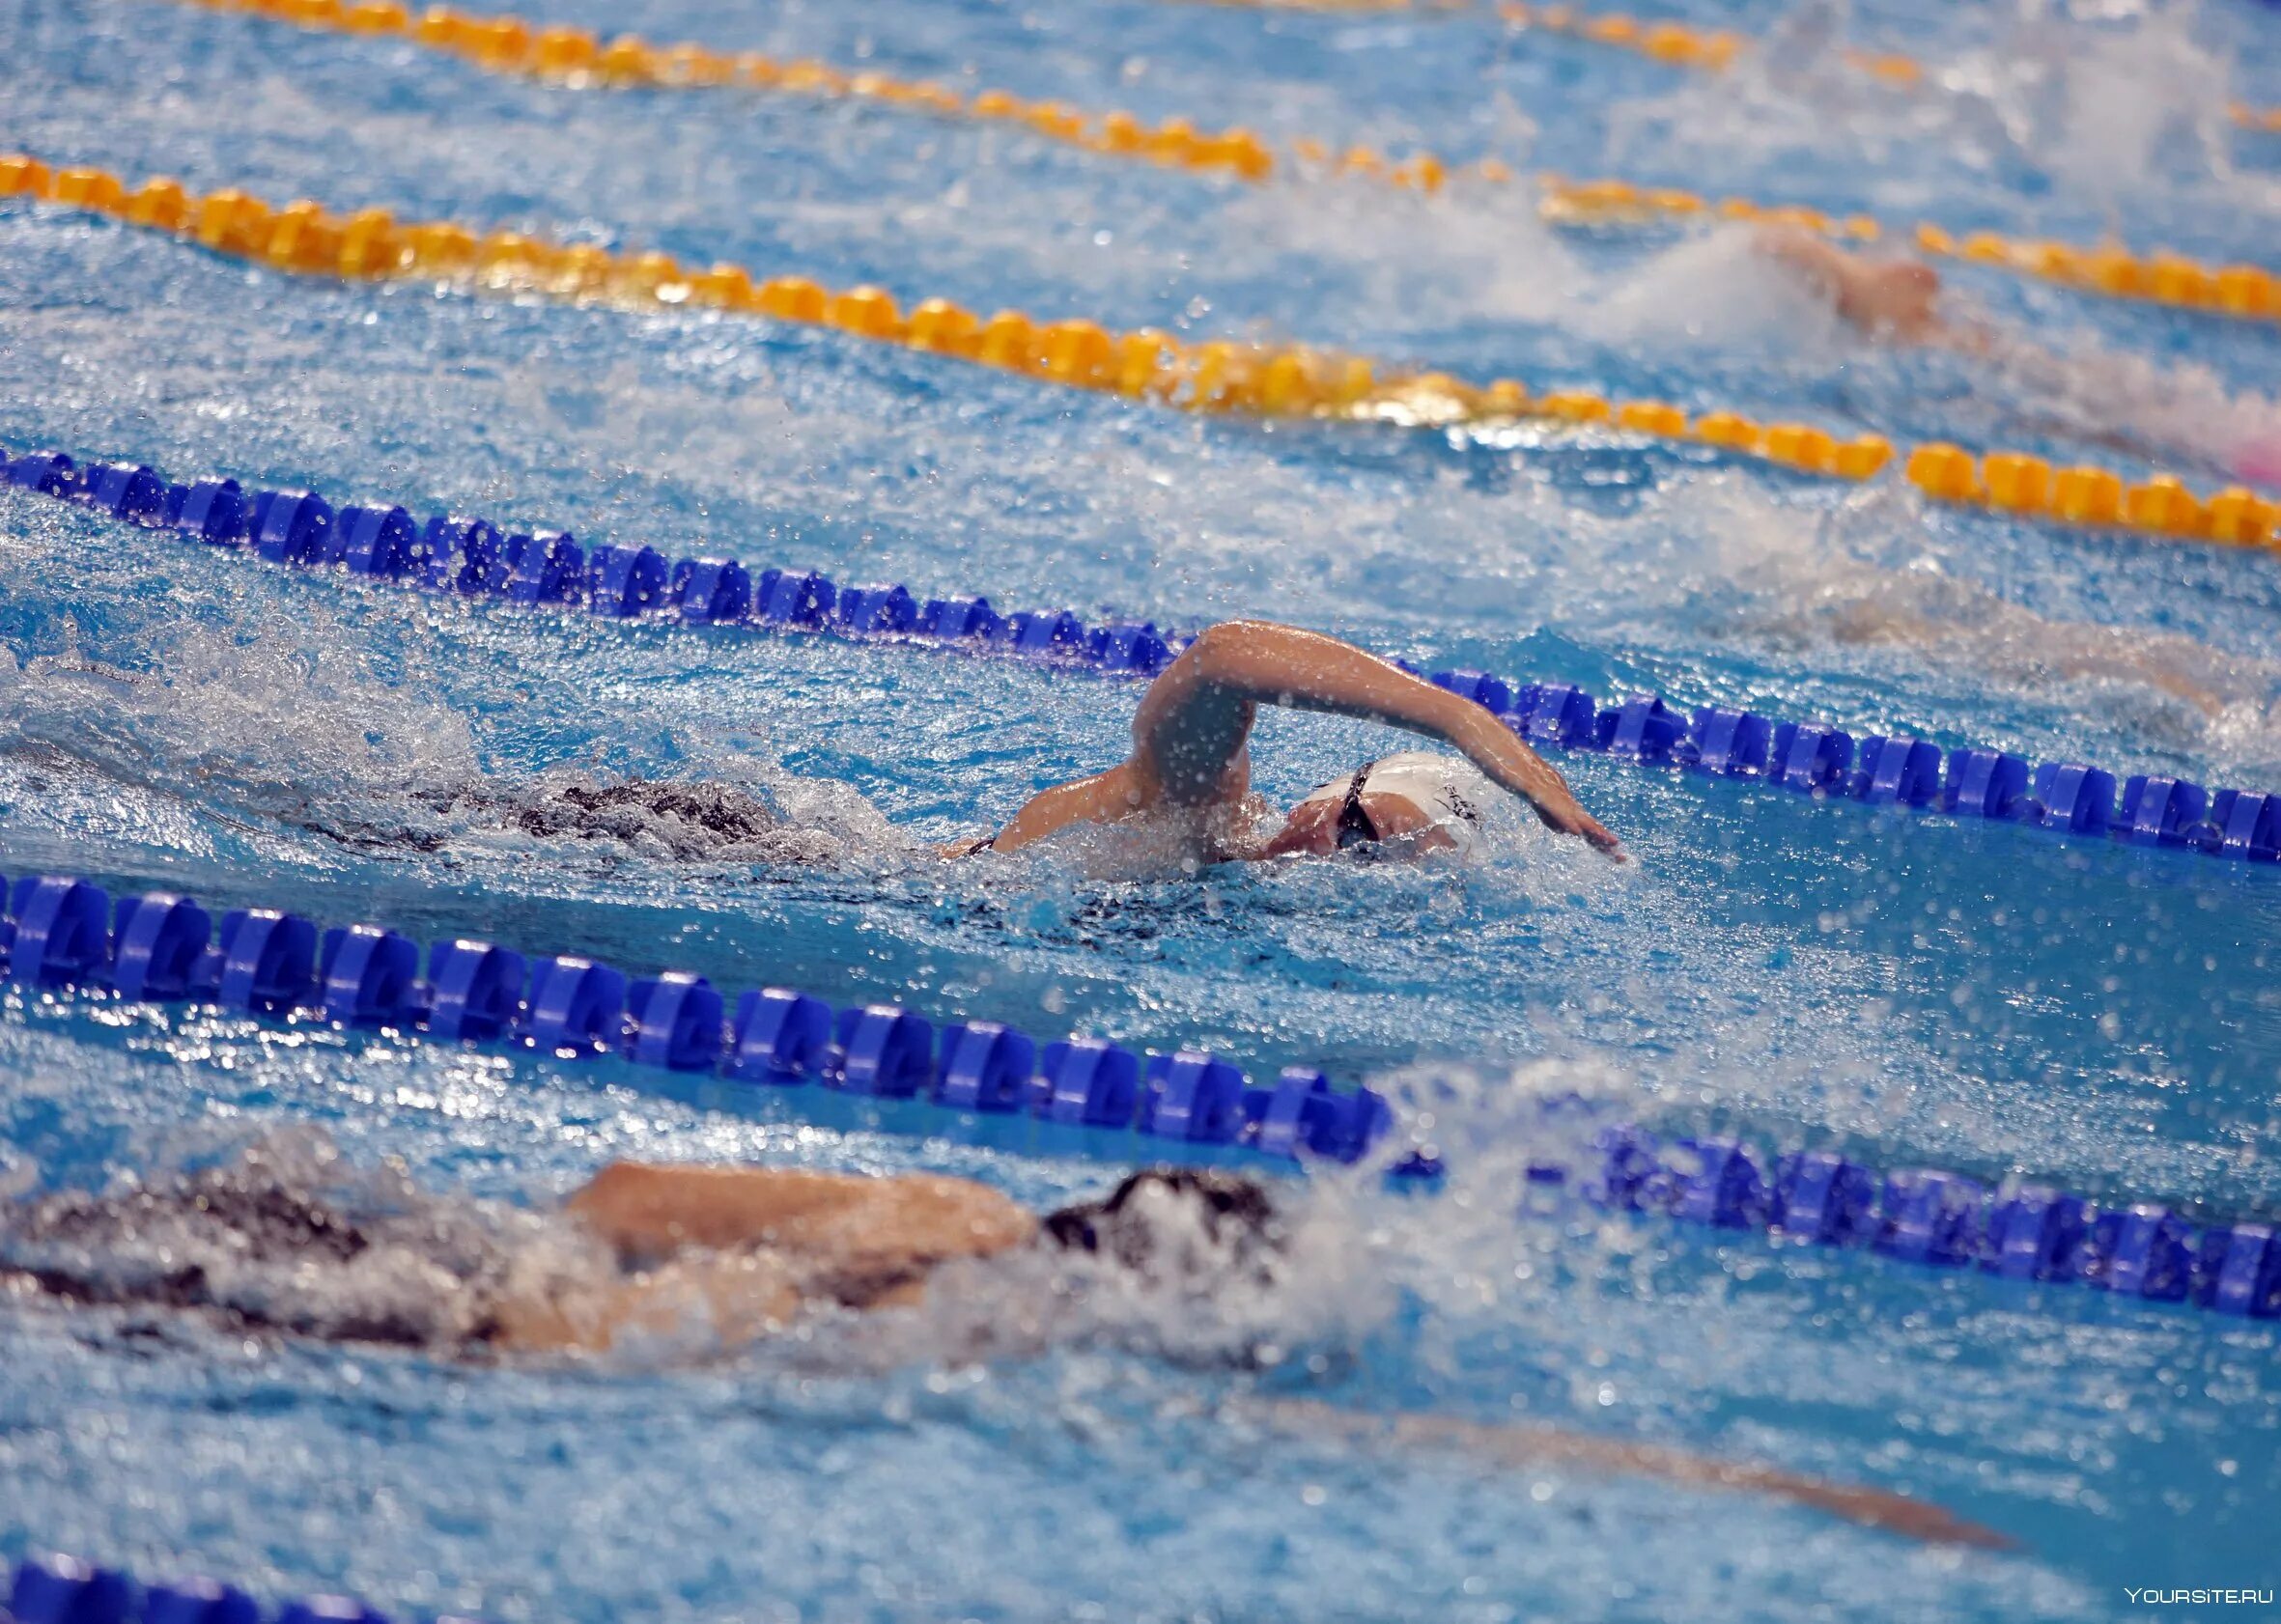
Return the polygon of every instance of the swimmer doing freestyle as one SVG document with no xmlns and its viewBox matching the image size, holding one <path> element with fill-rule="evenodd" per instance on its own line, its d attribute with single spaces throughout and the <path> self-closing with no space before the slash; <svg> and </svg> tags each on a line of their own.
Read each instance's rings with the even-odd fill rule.
<svg viewBox="0 0 2281 1624">
<path fill-rule="evenodd" d="M 2073 362 L 2006 334 L 1986 322 L 1943 316 L 1943 278 L 1933 266 L 1912 258 L 1849 253 L 1824 238 L 1795 227 L 1764 227 L 1752 234 L 1755 253 L 1782 267 L 1812 296 L 1867 338 L 1897 346 L 1945 350 L 1995 366 L 2055 402 L 2077 398 L 2098 408 L 2100 416 L 2070 421 L 2025 421 L 2022 429 L 2080 434 L 2119 452 L 2159 462 L 2176 459 L 2212 467 L 2229 477 L 2281 486 L 2281 426 L 2267 403 L 2250 402 L 2221 413 L 2207 400 L 2199 410 L 2185 395 L 2166 410 L 2154 372 L 2086 358 Z M 2109 415 L 2119 408 L 2137 423 L 2132 430 Z"/>
<path fill-rule="evenodd" d="M 0 1299 L 178 1310 L 217 1320 L 234 1334 L 258 1330 L 396 1346 L 465 1360 L 580 1358 L 676 1343 L 697 1328 L 720 1350 L 784 1336 L 831 1314 L 881 1317 L 935 1304 L 989 1303 L 979 1333 L 925 1356 L 952 1363 L 1040 1352 L 1083 1274 L 1166 1295 L 1166 1311 L 1198 1314 L 1266 1294 L 1298 1267 L 1297 1219 L 1258 1183 L 1223 1170 L 1149 1169 L 1126 1177 L 1110 1195 L 1038 1217 L 993 1190 L 956 1178 L 921 1174 L 863 1176 L 784 1168 L 610 1163 L 549 1218 L 519 1210 L 520 1230 L 493 1204 L 488 1228 L 405 1184 L 362 1213 L 319 1195 L 252 1150 L 232 1164 L 148 1180 L 121 1192 L 60 1191 L 0 1202 Z M 1776 1497 L 1873 1528 L 1929 1542 L 2005 1549 L 2005 1536 L 1903 1495 L 1546 1426 L 1486 1424 L 1418 1413 L 1372 1414 L 1314 1401 L 1248 1397 L 1222 1406 L 1229 1425 L 1371 1446 L 1440 1452 L 1506 1468 L 1563 1468 Z M 374 1306 L 325 1305 L 362 1273 L 382 1285 Z M 1038 1261 L 1057 1263 L 1070 1277 L 1040 1278 Z"/>
<path fill-rule="evenodd" d="M 1267 622 L 1237 620 L 1205 629 L 1151 685 L 1137 709 L 1131 755 L 1113 769 L 1034 794 L 998 831 L 934 849 L 944 858 L 1017 853 L 1070 829 L 1100 826 L 1190 868 L 1210 863 L 1313 855 L 1403 858 L 1469 850 L 1478 833 L 1480 775 L 1527 801 L 1550 828 L 1580 836 L 1621 862 L 1618 838 L 1581 807 L 1561 775 L 1486 709 L 1330 636 Z M 763 861 L 824 861 L 765 803 L 731 782 L 636 779 L 542 784 L 506 791 L 483 782 L 445 785 L 415 797 L 439 812 L 472 811 L 545 838 L 657 839 L 677 858 L 747 852 Z M 1281 817 L 1252 790 L 1248 740 L 1261 704 L 1379 721 L 1450 744 L 1466 759 L 1415 749 L 1374 761 L 1317 789 Z M 435 849 L 436 833 L 307 817 L 301 826 L 351 844 Z"/>
<path fill-rule="evenodd" d="M 1079 825 L 1115 826 L 1172 845 L 1181 858 L 1199 863 L 1367 851 L 1371 855 L 1415 855 L 1470 846 L 1478 819 L 1461 764 L 1446 756 L 1417 750 L 1383 759 L 1312 792 L 1278 823 L 1263 798 L 1252 793 L 1248 741 L 1260 704 L 1380 721 L 1453 745 L 1493 783 L 1525 799 L 1549 828 L 1580 836 L 1620 862 L 1619 839 L 1581 807 L 1561 776 L 1486 709 L 1334 638 L 1273 623 L 1241 621 L 1207 628 L 1152 684 L 1138 709 L 1131 756 L 1112 769 L 1038 793 L 997 833 L 941 849 L 943 856 L 1015 852 Z"/>
</svg>

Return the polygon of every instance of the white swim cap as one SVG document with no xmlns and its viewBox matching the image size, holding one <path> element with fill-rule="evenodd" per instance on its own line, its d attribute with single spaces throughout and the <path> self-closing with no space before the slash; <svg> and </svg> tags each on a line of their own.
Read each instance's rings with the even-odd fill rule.
<svg viewBox="0 0 2281 1624">
<path fill-rule="evenodd" d="M 1363 794 L 1398 796 L 1416 807 L 1463 854 L 1471 851 L 1478 835 L 1480 810 L 1476 799 L 1480 779 L 1477 770 L 1462 759 L 1432 751 L 1405 751 L 1377 761 L 1364 770 Z M 1353 785 L 1352 777 L 1337 779 L 1309 794 L 1300 804 L 1343 801 Z"/>
</svg>

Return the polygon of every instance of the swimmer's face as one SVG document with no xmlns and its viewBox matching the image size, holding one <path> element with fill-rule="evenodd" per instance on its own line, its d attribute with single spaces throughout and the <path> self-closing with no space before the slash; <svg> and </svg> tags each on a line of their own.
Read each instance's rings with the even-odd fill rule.
<svg viewBox="0 0 2281 1624">
<path fill-rule="evenodd" d="M 1366 847 L 1375 856 L 1417 857 L 1435 851 L 1454 849 L 1455 843 L 1438 826 L 1438 822 L 1404 795 L 1366 792 L 1360 801 L 1381 838 Z M 1324 856 L 1339 854 L 1338 832 L 1341 803 L 1336 800 L 1314 800 L 1292 809 L 1283 827 L 1266 847 L 1263 856 L 1306 855 Z"/>
</svg>

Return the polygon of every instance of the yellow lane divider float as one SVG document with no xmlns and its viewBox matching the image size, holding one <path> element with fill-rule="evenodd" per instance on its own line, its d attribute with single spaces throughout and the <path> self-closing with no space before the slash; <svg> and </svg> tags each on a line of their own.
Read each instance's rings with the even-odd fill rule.
<svg viewBox="0 0 2281 1624">
<path fill-rule="evenodd" d="M 96 167 L 54 168 L 28 154 L 0 155 L 0 197 L 25 196 L 118 218 L 289 272 L 356 279 L 425 279 L 637 308 L 694 306 L 812 324 L 1074 387 L 1116 393 L 1193 411 L 1281 418 L 1346 419 L 1438 427 L 1510 424 L 1530 419 L 1617 428 L 1658 438 L 1716 446 L 1807 474 L 1861 482 L 1877 476 L 1896 456 L 1892 442 L 1872 434 L 1842 441 L 1812 424 L 1761 423 L 1723 410 L 1692 418 L 1668 402 L 1612 400 L 1582 390 L 1535 395 L 1514 378 L 1476 386 L 1440 372 L 1386 371 L 1363 356 L 1308 347 L 1179 339 L 1151 327 L 1120 332 L 1084 319 L 1040 323 L 1013 309 L 987 316 L 936 297 L 905 310 L 889 293 L 869 285 L 834 291 L 799 275 L 758 281 L 734 264 L 690 270 L 661 252 L 614 253 L 591 244 L 560 245 L 516 232 L 482 233 L 454 221 L 399 222 L 384 210 L 339 215 L 307 199 L 279 208 L 236 188 L 195 195 L 168 177 L 134 183 Z M 2040 459 L 2001 452 L 1979 459 L 1954 445 L 1916 446 L 1903 461 L 1908 479 L 1930 496 L 2036 518 L 2243 546 L 2271 546 L 2281 508 L 2239 487 L 2202 499 L 2166 475 L 2134 486 L 2098 467 L 2053 469 Z"/>
<path fill-rule="evenodd" d="M 416 14 L 397 0 L 184 0 L 204 10 L 250 13 L 318 30 L 403 39 L 430 50 L 461 57 L 491 72 L 545 78 L 573 87 L 744 88 L 831 99 L 850 98 L 943 117 L 1022 125 L 1044 136 L 1093 151 L 1191 169 L 1223 171 L 1259 181 L 1275 171 L 1276 158 L 1263 140 L 1245 128 L 1200 129 L 1185 119 L 1151 126 L 1121 111 L 1094 118 L 1056 101 L 1031 102 L 992 89 L 969 96 L 933 81 L 914 81 L 868 70 L 847 70 L 814 59 L 780 60 L 756 52 L 723 53 L 691 43 L 654 45 L 628 34 L 606 40 L 580 28 L 541 25 L 512 14 L 475 14 L 438 4 Z"/>
<path fill-rule="evenodd" d="M 397 0 L 183 0 L 206 10 L 247 12 L 318 30 L 402 38 L 504 74 L 541 77 L 575 87 L 748 88 L 826 98 L 851 98 L 949 118 L 1014 125 L 1093 153 L 1260 182 L 1291 170 L 1358 178 L 1435 193 L 1453 182 L 1510 182 L 1515 173 L 1497 159 L 1456 166 L 1427 152 L 1397 161 L 1370 148 L 1300 139 L 1281 156 L 1248 127 L 1205 129 L 1177 117 L 1150 126 L 1122 110 L 1094 116 L 1056 101 L 1030 101 L 992 89 L 968 97 L 940 84 L 803 59 L 784 62 L 755 52 L 723 53 L 688 43 L 658 47 L 629 35 L 605 41 L 582 29 L 539 26 L 511 14 L 479 15 L 439 5 L 415 14 Z M 2281 320 L 2281 283 L 2255 266 L 2210 266 L 2167 252 L 2141 259 L 2115 245 L 2090 249 L 1975 234 L 1957 241 L 1936 225 L 1919 225 L 1912 236 L 1928 253 L 1950 254 L 2082 290 L 2242 317 Z M 1557 222 L 1716 211 L 1827 228 L 1817 211 L 1727 200 L 1715 206 L 1692 193 L 1600 181 L 1548 192 L 1544 211 Z M 1698 36 L 1675 24 L 1646 25 L 1603 14 L 1591 23 L 1594 39 L 1628 31 L 1665 54 L 1679 50 L 1719 55 L 1732 36 Z M 1842 234 L 1872 240 L 1886 229 L 1856 215 Z M 1530 14 L 1539 19 L 1571 14 L 1546 7 Z"/>
</svg>

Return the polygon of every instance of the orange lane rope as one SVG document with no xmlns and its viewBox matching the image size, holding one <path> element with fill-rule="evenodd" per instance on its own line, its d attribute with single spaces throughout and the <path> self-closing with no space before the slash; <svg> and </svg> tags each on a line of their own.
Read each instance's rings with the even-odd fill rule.
<svg viewBox="0 0 2281 1624">
<path fill-rule="evenodd" d="M 283 271 L 352 279 L 420 278 L 635 308 L 692 306 L 812 324 L 1074 387 L 1112 392 L 1192 411 L 1269 417 L 1363 420 L 1440 427 L 1541 421 L 1607 426 L 1661 439 L 1715 446 L 1806 474 L 1850 481 L 1872 480 L 1896 459 L 1895 445 L 1875 434 L 1844 440 L 1807 423 L 1761 423 L 1729 410 L 1690 416 L 1669 402 L 1618 401 L 1578 389 L 1536 395 L 1511 378 L 1475 386 L 1445 373 L 1384 368 L 1361 355 L 1302 346 L 1184 340 L 1152 328 L 1118 330 L 1085 319 L 1038 323 L 1018 310 L 980 313 L 936 297 L 905 310 L 887 291 L 866 285 L 836 291 L 796 274 L 760 281 L 734 264 L 690 270 L 661 252 L 618 252 L 442 220 L 401 222 L 380 209 L 340 215 L 308 199 L 278 207 L 233 187 L 200 195 L 162 176 L 136 183 L 94 166 L 61 168 L 22 154 L 0 155 L 0 197 L 22 196 L 120 219 Z M 2101 467 L 2056 468 L 2027 454 L 1993 452 L 1979 460 L 1957 446 L 1934 442 L 1906 449 L 1905 477 L 1927 495 L 2039 518 L 2239 546 L 2270 545 L 2281 509 L 2240 487 L 2201 498 L 2168 475 L 2134 484 Z"/>
<path fill-rule="evenodd" d="M 965 96 L 943 85 L 806 59 L 781 61 L 756 52 L 723 53 L 690 43 L 654 45 L 630 35 L 605 40 L 584 29 L 543 26 L 511 14 L 475 14 L 440 4 L 415 14 L 398 0 L 177 0 L 205 10 L 251 13 L 315 30 L 402 39 L 503 74 L 536 77 L 572 87 L 742 88 L 828 99 L 852 99 L 948 118 L 1012 126 L 1104 155 L 1262 183 L 1281 173 L 1327 173 L 1432 193 L 1457 182 L 1507 184 L 1515 173 L 1494 157 L 1465 166 L 1422 151 L 1398 161 L 1370 148 L 1300 138 L 1281 154 L 1254 131 L 1239 126 L 1208 130 L 1182 117 L 1148 126 L 1124 110 L 1093 115 L 1056 101 L 1030 101 L 995 89 Z M 2140 258 L 2114 244 L 2092 249 L 1975 233 L 1957 245 L 1940 226 L 1907 227 L 1927 252 L 1949 253 L 2082 290 L 2237 316 L 2281 318 L 2281 295 L 2270 273 L 2250 266 L 2211 266 L 2162 250 Z M 1555 221 L 1631 214 L 1701 212 L 1712 206 L 1695 193 L 1604 182 L 1563 187 L 1545 201 Z M 1814 211 L 1730 199 L 1718 210 L 1808 225 L 1819 218 Z M 1673 51 L 1675 37 L 1658 25 L 1630 32 Z M 1877 236 L 1884 229 L 1856 215 L 1846 225 L 1856 238 Z M 1614 26 L 1603 17 L 1595 38 L 1614 38 Z"/>
</svg>

